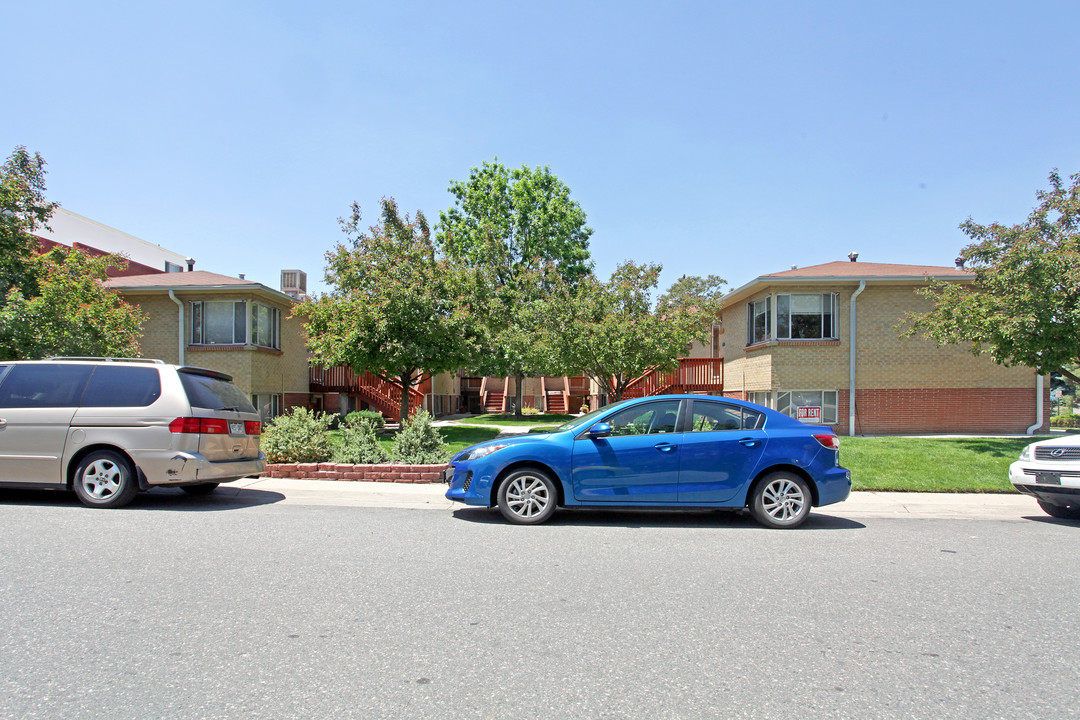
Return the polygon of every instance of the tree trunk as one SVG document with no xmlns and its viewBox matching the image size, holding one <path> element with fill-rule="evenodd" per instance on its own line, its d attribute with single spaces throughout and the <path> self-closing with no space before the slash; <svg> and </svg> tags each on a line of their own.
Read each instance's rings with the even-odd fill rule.
<svg viewBox="0 0 1080 720">
<path fill-rule="evenodd" d="M 403 427 L 409 416 L 410 392 L 413 376 L 413 370 L 399 376 L 399 381 L 401 384 L 401 392 L 399 416 L 399 421 Z"/>
<path fill-rule="evenodd" d="M 516 386 L 515 394 L 516 398 L 515 405 L 515 410 L 514 414 L 515 418 L 520 419 L 523 417 L 522 411 L 523 397 L 523 387 L 525 376 L 522 374 L 514 374 Z"/>
</svg>

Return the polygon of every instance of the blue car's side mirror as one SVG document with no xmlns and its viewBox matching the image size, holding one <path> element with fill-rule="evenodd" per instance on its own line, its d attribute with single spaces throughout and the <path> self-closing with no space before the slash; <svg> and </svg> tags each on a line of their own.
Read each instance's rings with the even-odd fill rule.
<svg viewBox="0 0 1080 720">
<path fill-rule="evenodd" d="M 600 438 L 609 436 L 612 432 L 612 428 L 610 424 L 603 422 L 599 422 L 590 427 L 588 431 L 589 438 Z"/>
</svg>

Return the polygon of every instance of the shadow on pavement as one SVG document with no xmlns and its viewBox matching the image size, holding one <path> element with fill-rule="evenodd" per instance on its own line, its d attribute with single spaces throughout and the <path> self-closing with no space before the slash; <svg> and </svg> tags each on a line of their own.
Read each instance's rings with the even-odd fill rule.
<svg viewBox="0 0 1080 720">
<path fill-rule="evenodd" d="M 1036 515 L 1034 516 L 1022 516 L 1022 519 L 1045 524 L 1067 526 L 1080 527 L 1080 520 L 1073 520 L 1061 518 L 1056 518 L 1046 515 Z"/>
<path fill-rule="evenodd" d="M 159 510 L 193 512 L 207 512 L 239 509 L 276 503 L 285 499 L 284 495 L 278 492 L 243 488 L 234 488 L 224 485 L 212 493 L 204 496 L 191 496 L 178 488 L 156 488 L 138 494 L 130 504 L 115 511 L 134 510 Z M 0 503 L 7 505 L 20 505 L 50 507 L 69 507 L 87 509 L 72 491 L 0 489 Z"/>
<path fill-rule="evenodd" d="M 686 528 L 748 528 L 766 529 L 755 521 L 747 514 L 726 510 L 697 510 L 685 511 L 608 509 L 560 509 L 544 526 L 567 526 L 653 528 L 669 527 Z M 865 525 L 853 520 L 812 512 L 806 522 L 793 532 L 802 532 L 818 530 L 852 530 L 865 529 Z M 479 524 L 499 524 L 514 527 L 505 521 L 497 509 L 468 507 L 456 509 L 453 513 L 455 518 Z"/>
</svg>

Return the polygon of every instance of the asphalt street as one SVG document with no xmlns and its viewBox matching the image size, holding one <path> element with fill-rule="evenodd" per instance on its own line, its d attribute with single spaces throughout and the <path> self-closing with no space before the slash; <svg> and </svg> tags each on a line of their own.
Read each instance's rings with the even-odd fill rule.
<svg viewBox="0 0 1080 720">
<path fill-rule="evenodd" d="M 1026 497 L 979 510 L 914 512 L 865 498 L 817 510 L 798 531 L 771 531 L 732 513 L 563 512 L 543 527 L 510 527 L 494 511 L 439 505 L 434 488 L 335 488 L 342 500 L 254 481 L 204 499 L 164 490 L 142 496 L 127 510 L 86 510 L 67 494 L 0 491 L 0 709 L 1 718 L 980 718 L 1076 718 L 1075 689 L 1080 686 L 1077 541 L 1080 524 L 1049 519 Z"/>
</svg>

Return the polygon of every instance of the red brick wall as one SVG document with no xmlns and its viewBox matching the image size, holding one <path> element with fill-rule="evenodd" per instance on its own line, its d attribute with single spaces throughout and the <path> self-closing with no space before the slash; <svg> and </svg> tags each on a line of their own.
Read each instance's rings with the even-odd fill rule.
<svg viewBox="0 0 1080 720">
<path fill-rule="evenodd" d="M 936 389 L 907 388 L 903 389 L 869 389 L 856 391 L 856 435 L 958 433 L 1021 434 L 1035 422 L 1035 403 L 1033 388 L 970 388 Z M 842 390 L 838 395 L 838 423 L 835 427 L 838 433 L 848 434 L 848 392 Z M 1049 390 L 1044 388 L 1044 428 L 1050 413 Z"/>
</svg>

